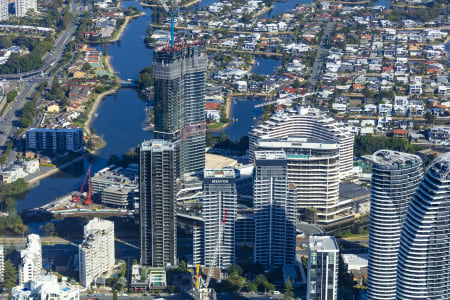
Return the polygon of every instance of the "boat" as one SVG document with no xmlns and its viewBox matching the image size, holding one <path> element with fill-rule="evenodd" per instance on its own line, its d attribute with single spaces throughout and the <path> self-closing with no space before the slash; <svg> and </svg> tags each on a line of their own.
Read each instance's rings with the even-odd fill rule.
<svg viewBox="0 0 450 300">
<path fill-rule="evenodd" d="M 253 120 L 256 120 L 256 116 L 253 116 Z"/>
</svg>

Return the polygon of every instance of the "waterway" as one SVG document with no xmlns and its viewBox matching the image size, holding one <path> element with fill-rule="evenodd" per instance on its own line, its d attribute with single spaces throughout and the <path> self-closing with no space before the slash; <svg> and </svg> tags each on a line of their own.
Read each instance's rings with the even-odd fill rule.
<svg viewBox="0 0 450 300">
<path fill-rule="evenodd" d="M 135 147 L 144 140 L 151 138 L 151 133 L 143 130 L 145 119 L 145 101 L 139 98 L 137 91 L 133 89 L 121 88 L 116 93 L 106 96 L 100 104 L 97 111 L 98 116 L 91 125 L 98 135 L 102 136 L 107 145 L 94 156 L 74 164 L 58 173 L 41 180 L 37 186 L 31 189 L 25 197 L 17 202 L 17 209 L 21 210 L 41 206 L 63 195 L 80 187 L 85 173 L 90 164 L 93 172 L 95 172 L 107 166 L 107 160 L 112 154 L 120 155 Z M 135 6 L 147 14 L 131 21 L 119 41 L 106 45 L 98 46 L 110 56 L 112 66 L 121 79 L 136 79 L 139 71 L 145 67 L 151 65 L 153 51 L 145 46 L 144 41 L 148 24 L 150 24 L 152 11 L 149 7 L 141 7 L 137 1 L 121 1 L 124 7 Z M 253 107 L 264 100 L 256 100 L 234 101 L 231 111 L 235 121 L 221 132 L 215 134 L 225 133 L 233 140 L 237 140 L 246 135 L 262 113 L 263 109 Z M 260 65 L 253 71 L 262 74 L 271 74 L 276 67 L 280 65 L 280 60 L 260 58 Z M 275 3 L 277 13 L 285 11 L 295 6 L 299 0 L 289 0 L 285 2 Z M 197 5 L 202 8 L 218 0 L 204 0 Z"/>
<path fill-rule="evenodd" d="M 373 6 L 382 6 L 386 8 L 390 8 L 391 7 L 390 2 L 390 0 L 379 0 L 373 4 L 375 5 Z"/>
<path fill-rule="evenodd" d="M 98 116 L 91 125 L 95 129 L 96 133 L 104 138 L 106 145 L 94 156 L 74 164 L 60 172 L 54 175 L 41 180 L 37 186 L 31 189 L 27 195 L 17 203 L 17 210 L 32 208 L 43 205 L 63 195 L 80 187 L 85 173 L 90 164 L 93 172 L 95 172 L 107 166 L 107 160 L 113 154 L 123 154 L 136 146 L 145 139 L 151 138 L 150 132 L 143 130 L 145 121 L 145 102 L 139 98 L 137 91 L 133 89 L 121 88 L 115 93 L 104 97 L 97 110 Z M 111 65 L 122 79 L 136 79 L 139 70 L 151 64 L 153 51 L 145 47 L 144 40 L 148 24 L 151 20 L 151 9 L 141 7 L 137 1 L 124 1 L 122 6 L 136 6 L 147 14 L 130 21 L 120 40 L 104 47 L 100 46 L 111 58 Z"/>
<path fill-rule="evenodd" d="M 296 7 L 297 4 L 311 4 L 312 0 L 286 0 L 288 1 L 273 2 L 273 9 L 269 11 L 263 15 L 263 18 L 270 18 L 275 16 L 279 14 L 279 13 L 283 13 L 291 9 Z"/>
</svg>

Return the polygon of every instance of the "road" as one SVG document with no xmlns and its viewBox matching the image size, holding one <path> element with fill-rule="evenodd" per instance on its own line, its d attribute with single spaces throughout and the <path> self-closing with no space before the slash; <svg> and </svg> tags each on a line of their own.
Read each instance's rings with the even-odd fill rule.
<svg viewBox="0 0 450 300">
<path fill-rule="evenodd" d="M 324 231 L 320 226 L 312 224 L 310 224 L 303 222 L 299 222 L 301 223 L 297 223 L 297 231 L 301 230 L 302 231 L 304 232 L 305 236 L 316 235 L 320 235 L 325 233 L 325 229 Z"/>
<path fill-rule="evenodd" d="M 47 68 L 52 67 L 61 59 L 63 53 L 66 46 L 72 39 L 76 29 L 75 19 L 77 21 L 76 14 L 78 3 L 72 0 L 72 11 L 74 16 L 66 29 L 56 40 L 54 49 L 44 57 L 44 66 L 38 69 L 31 71 L 22 73 L 10 74 L 4 74 L 0 75 L 0 79 L 4 79 L 9 80 L 19 79 L 31 76 L 35 76 L 40 74 L 44 72 Z"/>
<path fill-rule="evenodd" d="M 25 86 L 19 93 L 14 102 L 10 106 L 8 110 L 0 119 L 0 147 L 4 147 L 6 143 L 13 135 L 19 124 L 19 113 L 27 101 L 26 98 L 30 96 L 33 91 L 42 83 L 46 81 L 52 82 L 51 81 L 55 75 L 51 76 L 46 75 L 41 77 L 36 75 L 41 75 L 42 72 L 49 67 L 53 67 L 61 58 L 67 44 L 72 40 L 76 27 L 76 19 L 78 3 L 72 0 L 72 10 L 74 17 L 68 27 L 56 40 L 54 50 L 46 55 L 44 67 L 37 70 L 26 73 L 18 74 L 10 74 L 0 75 L 0 79 L 10 80 L 28 76 L 30 76 L 21 81 Z M 14 156 L 14 152 L 13 150 L 8 158 L 8 162 L 12 160 Z M 38 120 L 42 117 L 39 115 L 35 120 L 33 125 L 37 125 Z"/>
<path fill-rule="evenodd" d="M 326 48 L 328 37 L 335 25 L 335 22 L 331 22 L 329 23 L 328 23 L 324 31 L 320 45 L 321 46 L 317 49 L 317 53 L 315 61 L 313 67 L 311 71 L 311 76 L 309 80 L 310 85 L 308 90 L 310 93 L 315 91 L 314 90 L 319 78 L 322 67 L 324 58 L 328 52 L 328 49 Z"/>
<path fill-rule="evenodd" d="M 132 295 L 129 295 L 125 296 L 118 296 L 117 299 L 124 300 L 130 299 L 133 300 L 133 299 L 138 300 L 162 299 L 184 299 L 182 295 L 172 296 L 146 296 Z M 103 295 L 95 294 L 93 295 L 80 295 L 80 300 L 96 299 L 97 300 L 109 300 L 113 299 L 113 295 Z"/>
</svg>

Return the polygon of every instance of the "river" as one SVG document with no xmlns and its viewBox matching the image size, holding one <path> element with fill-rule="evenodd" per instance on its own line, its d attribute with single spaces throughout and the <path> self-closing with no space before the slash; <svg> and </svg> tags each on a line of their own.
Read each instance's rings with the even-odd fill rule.
<svg viewBox="0 0 450 300">
<path fill-rule="evenodd" d="M 106 146 L 98 151 L 95 156 L 75 164 L 54 175 L 41 180 L 37 186 L 31 189 L 24 199 L 17 201 L 17 209 L 21 210 L 41 206 L 63 195 L 80 187 L 87 168 L 91 164 L 92 171 L 95 172 L 105 167 L 108 159 L 112 154 L 122 154 L 135 147 L 143 140 L 151 138 L 150 132 L 143 130 L 145 119 L 145 102 L 139 98 L 137 91 L 133 89 L 121 88 L 116 93 L 106 96 L 100 104 L 97 110 L 98 116 L 91 125 L 99 136 L 103 136 Z M 151 9 L 141 7 L 137 1 L 124 1 L 122 5 L 126 7 L 135 6 L 144 11 L 145 15 L 131 21 L 125 30 L 120 40 L 104 47 L 105 52 L 111 57 L 112 66 L 122 79 L 137 78 L 138 71 L 151 64 L 153 51 L 145 46 L 144 41 L 148 24 L 151 20 Z"/>
<path fill-rule="evenodd" d="M 37 186 L 32 188 L 24 198 L 17 201 L 17 209 L 21 210 L 41 206 L 63 195 L 80 187 L 89 164 L 94 172 L 106 167 L 108 158 L 113 154 L 120 155 L 135 147 L 143 140 L 151 138 L 151 133 L 143 130 L 145 119 L 145 101 L 139 98 L 137 91 L 133 89 L 121 88 L 116 93 L 106 96 L 100 104 L 97 110 L 98 116 L 91 125 L 98 135 L 102 136 L 106 143 L 105 147 L 98 151 L 96 155 L 78 163 L 74 164 L 60 172 L 49 177 L 42 179 Z M 122 1 L 122 7 L 136 6 L 146 14 L 130 22 L 119 41 L 102 46 L 98 46 L 110 56 L 112 66 L 121 79 L 136 79 L 139 71 L 145 67 L 151 65 L 153 51 L 145 46 L 144 41 L 148 25 L 151 20 L 152 9 L 145 7 L 141 7 L 138 1 Z M 247 134 L 252 125 L 256 123 L 263 109 L 253 107 L 264 100 L 258 100 L 234 101 L 232 108 L 232 116 L 235 120 L 231 125 L 216 135 L 223 132 L 233 140 L 238 140 Z M 258 58 L 259 64 L 253 71 L 262 74 L 271 74 L 275 68 L 280 65 L 280 60 Z M 275 3 L 276 12 L 282 12 L 295 6 L 295 4 L 303 1 L 289 0 L 285 2 Z M 200 9 L 218 0 L 204 0 L 197 5 Z"/>
</svg>

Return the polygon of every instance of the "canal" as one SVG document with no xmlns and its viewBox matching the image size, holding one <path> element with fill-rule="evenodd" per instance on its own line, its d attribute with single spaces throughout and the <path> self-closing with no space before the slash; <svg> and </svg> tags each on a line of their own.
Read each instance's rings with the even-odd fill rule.
<svg viewBox="0 0 450 300">
<path fill-rule="evenodd" d="M 117 92 L 105 97 L 100 104 L 97 111 L 98 116 L 94 120 L 91 125 L 95 130 L 96 134 L 102 136 L 106 143 L 105 147 L 98 151 L 96 155 L 72 165 L 58 173 L 41 180 L 38 185 L 32 188 L 24 198 L 17 201 L 17 209 L 21 210 L 41 206 L 63 195 L 80 187 L 87 168 L 91 164 L 93 173 L 107 166 L 107 160 L 112 154 L 121 155 L 135 147 L 144 140 L 151 138 L 151 133 L 143 130 L 145 119 L 145 100 L 140 98 L 135 89 L 121 88 Z M 139 71 L 145 67 L 151 65 L 153 51 L 145 46 L 144 41 L 148 25 L 151 21 L 152 10 L 147 7 L 143 7 L 136 1 L 122 1 L 122 6 L 126 7 L 133 6 L 137 7 L 146 14 L 131 21 L 119 41 L 98 47 L 107 53 L 111 58 L 112 67 L 121 79 L 136 79 Z M 231 139 L 236 141 L 245 136 L 263 112 L 263 108 L 254 108 L 255 105 L 261 103 L 263 99 L 248 99 L 244 101 L 234 100 L 231 110 L 233 121 L 230 126 L 215 134 L 225 133 Z M 272 74 L 273 70 L 281 64 L 280 60 L 264 58 L 258 58 L 259 65 L 252 72 L 263 74 Z M 285 2 L 275 3 L 278 12 L 285 11 L 304 1 L 289 0 Z M 218 0 L 204 0 L 197 5 L 200 9 Z"/>
</svg>

